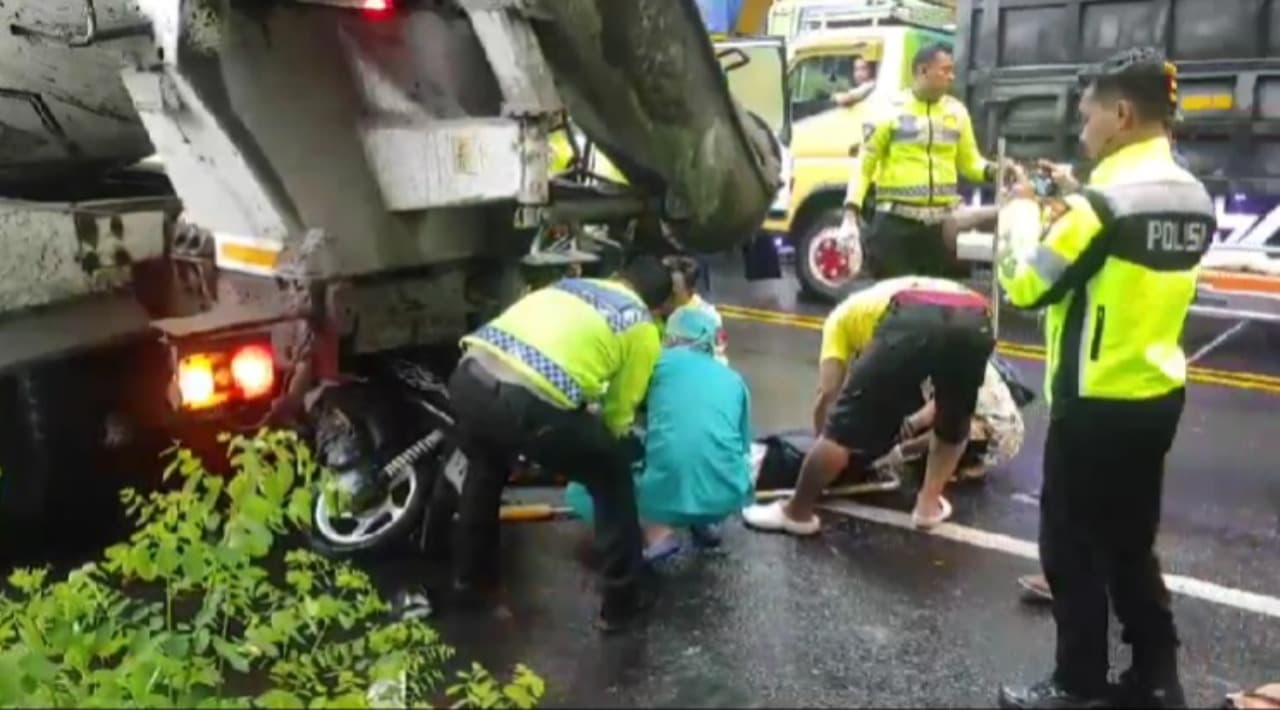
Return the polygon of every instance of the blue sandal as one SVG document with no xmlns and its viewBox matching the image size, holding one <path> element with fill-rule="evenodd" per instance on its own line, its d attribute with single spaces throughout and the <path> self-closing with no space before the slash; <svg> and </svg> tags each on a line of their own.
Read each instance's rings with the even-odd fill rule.
<svg viewBox="0 0 1280 710">
<path fill-rule="evenodd" d="M 646 546 L 643 552 L 644 561 L 651 563 L 656 563 L 665 560 L 674 556 L 682 550 L 683 546 L 682 542 L 678 535 L 673 534 L 664 537 L 657 541 Z"/>
</svg>

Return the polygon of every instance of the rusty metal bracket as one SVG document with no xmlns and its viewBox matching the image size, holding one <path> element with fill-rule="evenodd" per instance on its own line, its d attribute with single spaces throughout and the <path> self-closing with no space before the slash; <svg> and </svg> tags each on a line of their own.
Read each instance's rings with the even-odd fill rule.
<svg viewBox="0 0 1280 710">
<path fill-rule="evenodd" d="M 83 32 L 77 33 L 73 31 L 48 31 L 26 25 L 10 24 L 10 33 L 15 36 L 50 41 L 74 48 L 90 47 L 99 42 L 132 37 L 152 36 L 152 26 L 150 22 L 135 23 L 102 29 L 98 25 L 94 0 L 84 0 L 86 16 Z"/>
</svg>

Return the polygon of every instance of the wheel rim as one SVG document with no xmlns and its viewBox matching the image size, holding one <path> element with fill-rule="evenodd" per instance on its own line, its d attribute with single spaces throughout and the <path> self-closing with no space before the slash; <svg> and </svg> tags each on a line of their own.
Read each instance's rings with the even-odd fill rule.
<svg viewBox="0 0 1280 710">
<path fill-rule="evenodd" d="M 828 228 L 820 232 L 809 243 L 808 256 L 809 270 L 814 279 L 824 286 L 830 288 L 837 288 L 849 282 L 854 276 L 850 268 L 849 257 L 836 228 Z"/>
<path fill-rule="evenodd" d="M 418 492 L 419 483 L 414 466 L 403 466 L 389 478 L 386 498 L 380 504 L 362 511 L 335 513 L 329 509 L 328 502 L 329 496 L 318 494 L 315 506 L 314 520 L 316 529 L 323 538 L 335 544 L 349 546 L 364 544 L 376 538 L 405 517 Z"/>
</svg>

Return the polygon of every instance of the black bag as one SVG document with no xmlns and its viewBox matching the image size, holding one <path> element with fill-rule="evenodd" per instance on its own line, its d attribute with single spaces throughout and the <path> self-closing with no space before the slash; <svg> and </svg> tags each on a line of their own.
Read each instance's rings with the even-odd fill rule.
<svg viewBox="0 0 1280 710">
<path fill-rule="evenodd" d="M 798 481 L 801 466 L 807 452 L 780 433 L 758 439 L 757 443 L 764 445 L 766 449 L 756 481 L 756 491 L 789 489 L 793 489 Z"/>
<path fill-rule="evenodd" d="M 1019 408 L 1024 408 L 1036 399 L 1036 392 L 1024 383 L 1016 368 L 1001 356 L 993 354 L 991 358 L 992 365 L 1008 387 L 1014 401 Z"/>
</svg>

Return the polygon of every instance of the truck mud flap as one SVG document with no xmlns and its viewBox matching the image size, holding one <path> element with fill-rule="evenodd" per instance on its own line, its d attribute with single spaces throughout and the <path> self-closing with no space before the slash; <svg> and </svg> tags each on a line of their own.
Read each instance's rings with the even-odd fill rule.
<svg viewBox="0 0 1280 710">
<path fill-rule="evenodd" d="M 780 184 L 780 155 L 776 140 L 765 124 L 749 115 L 733 100 L 694 0 L 555 0 L 540 3 L 533 26 L 567 108 L 585 133 L 605 149 L 632 182 L 650 189 L 663 189 L 669 196 L 667 218 L 681 227 L 676 234 L 687 247 L 701 252 L 719 251 L 738 245 L 757 231 Z"/>
</svg>

